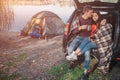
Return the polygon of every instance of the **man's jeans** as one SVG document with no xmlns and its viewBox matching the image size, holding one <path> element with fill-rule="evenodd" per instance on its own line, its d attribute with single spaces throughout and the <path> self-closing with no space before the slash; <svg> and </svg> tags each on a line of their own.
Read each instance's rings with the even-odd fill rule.
<svg viewBox="0 0 120 80">
<path fill-rule="evenodd" d="M 76 36 L 70 44 L 68 48 L 68 55 L 72 54 L 73 51 L 76 50 L 81 43 L 84 38 L 85 37 L 77 36 Z"/>
<path fill-rule="evenodd" d="M 87 38 L 84 38 L 84 39 L 81 43 L 78 48 L 80 49 L 81 54 L 83 54 L 87 51 L 90 51 L 91 48 L 96 48 L 96 46 L 97 48 L 96 43 L 92 42 Z"/>
<path fill-rule="evenodd" d="M 85 38 L 80 36 L 76 36 L 70 44 L 70 46 L 68 48 L 68 55 L 72 54 L 72 52 L 78 48 L 81 43 Z M 90 56 L 90 51 L 89 50 L 85 52 L 85 57 L 84 64 L 84 68 L 87 69 L 89 68 Z M 83 43 L 83 45 L 84 45 L 84 44 Z"/>
</svg>

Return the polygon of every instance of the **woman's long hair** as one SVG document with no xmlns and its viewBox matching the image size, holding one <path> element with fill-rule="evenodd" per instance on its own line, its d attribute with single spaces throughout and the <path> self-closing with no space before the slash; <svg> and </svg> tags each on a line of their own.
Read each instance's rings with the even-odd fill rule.
<svg viewBox="0 0 120 80">
<path fill-rule="evenodd" d="M 98 20 L 97 21 L 93 21 L 92 24 L 97 24 L 98 25 L 97 29 L 100 28 L 100 24 L 102 17 L 101 19 L 101 15 L 99 11 L 98 10 L 94 10 L 93 14 L 94 13 L 96 13 L 98 16 Z"/>
<path fill-rule="evenodd" d="M 100 23 L 101 19 L 101 15 L 99 11 L 96 10 L 95 9 L 93 13 L 96 13 L 98 16 L 98 20 L 96 21 L 93 20 L 93 24 Z"/>
</svg>

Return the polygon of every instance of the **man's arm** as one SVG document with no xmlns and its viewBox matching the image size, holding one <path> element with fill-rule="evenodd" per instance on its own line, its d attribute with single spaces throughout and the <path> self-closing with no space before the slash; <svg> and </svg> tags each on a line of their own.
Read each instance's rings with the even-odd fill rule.
<svg viewBox="0 0 120 80">
<path fill-rule="evenodd" d="M 80 26 L 76 28 L 71 31 L 72 34 L 76 34 L 80 32 L 82 30 L 83 30 L 87 29 L 87 25 L 83 25 L 81 26 Z"/>
</svg>

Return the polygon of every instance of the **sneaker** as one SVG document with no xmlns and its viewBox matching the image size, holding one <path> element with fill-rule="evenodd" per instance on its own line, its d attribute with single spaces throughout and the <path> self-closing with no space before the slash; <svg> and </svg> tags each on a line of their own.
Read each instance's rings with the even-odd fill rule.
<svg viewBox="0 0 120 80">
<path fill-rule="evenodd" d="M 77 60 L 77 56 L 73 50 L 73 53 L 67 56 L 66 55 L 66 59 L 70 61 L 71 60 Z"/>
<path fill-rule="evenodd" d="M 89 80 L 89 73 L 87 74 L 83 74 L 81 78 L 78 80 Z"/>
</svg>

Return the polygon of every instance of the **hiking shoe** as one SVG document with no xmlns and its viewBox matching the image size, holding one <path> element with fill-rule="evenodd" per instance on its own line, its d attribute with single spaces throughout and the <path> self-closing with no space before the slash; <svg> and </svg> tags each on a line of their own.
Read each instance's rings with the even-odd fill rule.
<svg viewBox="0 0 120 80">
<path fill-rule="evenodd" d="M 77 60 L 77 56 L 73 50 L 73 53 L 67 56 L 66 55 L 66 59 L 70 61 L 71 60 Z"/>
<path fill-rule="evenodd" d="M 68 68 L 69 66 L 69 69 L 74 69 L 78 64 L 78 63 L 75 59 L 74 61 L 70 61 Z"/>
<path fill-rule="evenodd" d="M 83 74 L 81 78 L 78 80 L 89 80 L 89 73 L 87 74 Z"/>
</svg>

